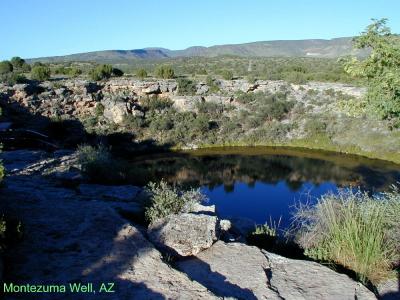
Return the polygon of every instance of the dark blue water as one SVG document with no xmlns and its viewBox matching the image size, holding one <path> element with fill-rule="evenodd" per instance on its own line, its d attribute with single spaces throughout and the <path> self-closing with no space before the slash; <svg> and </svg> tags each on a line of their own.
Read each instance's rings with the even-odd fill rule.
<svg viewBox="0 0 400 300">
<path fill-rule="evenodd" d="M 358 188 L 372 193 L 390 190 L 392 184 L 400 183 L 400 166 L 382 161 L 323 152 L 309 152 L 280 148 L 253 147 L 251 148 L 230 148 L 203 150 L 181 154 L 172 154 L 150 157 L 135 161 L 133 167 L 138 173 L 138 182 L 132 183 L 145 185 L 150 181 L 160 181 L 162 178 L 171 184 L 181 186 L 182 188 L 199 187 L 209 198 L 209 204 L 215 204 L 219 215 L 224 218 L 239 217 L 251 219 L 256 223 L 261 224 L 280 221 L 280 228 L 285 229 L 289 227 L 296 206 L 300 203 L 314 204 L 320 196 L 328 192 L 337 192 L 338 188 Z"/>
<path fill-rule="evenodd" d="M 259 182 L 252 186 L 242 182 L 236 182 L 233 191 L 226 191 L 222 185 L 211 189 L 202 186 L 202 191 L 209 197 L 208 204 L 215 204 L 219 214 L 222 218 L 237 217 L 244 217 L 252 220 L 259 224 L 275 222 L 276 224 L 280 221 L 279 228 L 288 228 L 291 222 L 292 216 L 296 206 L 300 203 L 315 203 L 318 197 L 330 191 L 334 192 L 338 189 L 335 184 L 327 182 L 317 186 L 310 183 L 305 182 L 298 191 L 294 191 L 283 181 L 276 184 L 270 184 Z"/>
</svg>

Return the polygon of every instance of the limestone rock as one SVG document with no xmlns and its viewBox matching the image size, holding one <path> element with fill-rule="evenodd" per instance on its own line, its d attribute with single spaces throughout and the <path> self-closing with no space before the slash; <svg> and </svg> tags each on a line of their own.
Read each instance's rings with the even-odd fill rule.
<svg viewBox="0 0 400 300">
<path fill-rule="evenodd" d="M 375 295 L 364 286 L 351 279 L 346 275 L 337 273 L 329 268 L 317 263 L 308 261 L 289 259 L 278 255 L 263 251 L 269 262 L 270 266 L 269 274 L 271 287 L 275 289 L 283 299 L 310 300 L 315 299 L 334 300 L 338 299 L 345 300 L 371 300 L 376 299 Z"/>
<path fill-rule="evenodd" d="M 282 299 L 277 293 L 268 287 L 268 279 L 266 272 L 269 266 L 268 261 L 258 248 L 240 243 L 225 243 L 219 240 L 210 248 L 198 254 L 197 256 L 177 263 L 177 268 L 188 275 L 191 279 L 200 283 L 216 295 L 223 298 L 246 299 Z"/>
<path fill-rule="evenodd" d="M 184 214 L 172 215 L 154 222 L 148 227 L 148 237 L 154 244 L 168 252 L 182 256 L 188 256 L 195 255 L 204 250 L 209 248 L 217 239 L 217 217 L 201 214 L 182 213 Z"/>
<path fill-rule="evenodd" d="M 194 111 L 196 108 L 196 104 L 202 101 L 202 98 L 199 96 L 175 96 L 171 97 L 171 99 L 173 101 L 173 105 L 177 110 L 182 112 L 185 111 Z"/>
<path fill-rule="evenodd" d="M 126 202 L 134 201 L 142 189 L 138 187 L 129 185 L 115 186 L 109 186 L 94 184 L 80 184 L 78 188 L 81 195 L 85 197 L 89 197 L 95 199 L 110 200 Z"/>
</svg>

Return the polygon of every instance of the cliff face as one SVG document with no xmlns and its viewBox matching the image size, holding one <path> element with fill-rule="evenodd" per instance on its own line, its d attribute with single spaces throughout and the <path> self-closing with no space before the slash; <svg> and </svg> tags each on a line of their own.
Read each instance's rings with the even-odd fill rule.
<svg viewBox="0 0 400 300">
<path fill-rule="evenodd" d="M 148 96 L 156 95 L 161 98 L 168 98 L 172 101 L 175 108 L 180 111 L 194 111 L 196 102 L 209 102 L 227 105 L 240 106 L 235 97 L 237 92 L 264 92 L 275 93 L 285 89 L 297 101 L 304 101 L 308 91 L 313 90 L 319 92 L 332 90 L 356 97 L 360 97 L 365 92 L 364 88 L 353 87 L 341 84 L 331 83 L 311 83 L 304 85 L 297 85 L 289 84 L 283 81 L 269 81 L 259 80 L 254 83 L 249 83 L 244 80 L 234 80 L 230 81 L 222 80 L 216 81 L 219 88 L 219 93 L 209 93 L 210 87 L 200 81 L 196 86 L 195 96 L 178 94 L 178 83 L 174 80 L 156 80 L 142 81 L 131 79 L 112 79 L 106 82 L 98 83 L 81 80 L 65 80 L 54 82 L 45 82 L 39 85 L 29 84 L 17 84 L 13 86 L 0 85 L 0 99 L 4 105 L 19 106 L 27 109 L 34 114 L 39 114 L 46 117 L 79 118 L 94 115 L 96 107 L 101 103 L 104 108 L 104 117 L 115 123 L 121 123 L 125 115 L 141 115 L 141 98 Z"/>
</svg>

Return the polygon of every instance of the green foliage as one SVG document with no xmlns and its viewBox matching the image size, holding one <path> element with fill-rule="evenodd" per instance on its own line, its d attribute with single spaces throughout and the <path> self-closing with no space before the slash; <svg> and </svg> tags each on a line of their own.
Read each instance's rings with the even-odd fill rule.
<svg viewBox="0 0 400 300">
<path fill-rule="evenodd" d="M 154 111 L 158 110 L 159 111 L 172 107 L 173 103 L 170 99 L 166 98 L 165 99 L 157 97 L 152 97 L 146 96 L 148 97 L 141 98 L 140 101 L 143 108 L 147 111 Z"/>
<path fill-rule="evenodd" d="M 137 69 L 136 76 L 138 77 L 142 80 L 146 78 L 148 75 L 146 70 L 142 68 L 141 67 L 138 71 Z"/>
<path fill-rule="evenodd" d="M 97 81 L 110 78 L 113 72 L 113 68 L 111 65 L 105 64 L 101 64 L 103 65 L 99 65 L 92 69 L 89 73 L 90 77 L 93 81 Z"/>
<path fill-rule="evenodd" d="M 400 234 L 398 218 L 400 211 L 400 195 L 398 189 L 392 192 L 377 196 L 370 196 L 366 193 L 347 191 L 342 191 L 337 194 L 328 194 L 321 197 L 316 205 L 311 207 L 299 207 L 296 214 L 296 222 L 298 226 L 298 241 L 305 250 L 305 254 L 315 259 L 337 263 L 346 267 L 356 272 L 363 283 L 369 280 L 375 284 L 390 275 L 392 265 L 400 260 L 399 252 L 400 246 Z"/>
<path fill-rule="evenodd" d="M 232 80 L 233 78 L 233 72 L 229 70 L 222 70 L 221 73 L 221 77 L 222 75 L 223 79 L 228 80 Z"/>
<path fill-rule="evenodd" d="M 209 89 L 209 93 L 217 93 L 221 90 L 220 89 L 215 80 L 212 76 L 208 75 L 210 76 L 207 76 L 206 81 L 207 86 L 208 84 Z"/>
<path fill-rule="evenodd" d="M 10 61 L 13 66 L 14 69 L 19 70 L 17 69 L 22 69 L 22 66 L 23 68 L 24 64 L 26 64 L 25 60 L 20 57 L 13 57 Z"/>
<path fill-rule="evenodd" d="M 31 71 L 31 79 L 40 81 L 44 81 L 49 79 L 51 75 L 51 71 L 49 67 L 45 66 L 37 65 L 33 67 Z"/>
<path fill-rule="evenodd" d="M 374 20 L 361 35 L 354 40 L 356 49 L 371 49 L 371 53 L 367 59 L 361 61 L 355 58 L 347 61 L 345 65 L 345 69 L 349 74 L 361 77 L 367 79 L 368 89 L 366 98 L 372 112 L 376 114 L 383 119 L 400 118 L 400 41 L 397 35 L 391 34 L 390 30 L 386 25 L 386 19 Z"/>
<path fill-rule="evenodd" d="M 121 69 L 115 68 L 113 68 L 112 71 L 112 75 L 118 77 L 120 77 L 124 75 L 124 73 Z"/>
<path fill-rule="evenodd" d="M 103 116 L 105 107 L 104 106 L 103 104 L 99 103 L 98 102 L 95 108 L 95 115 L 96 117 L 100 117 Z"/>
<path fill-rule="evenodd" d="M 196 92 L 196 84 L 192 81 L 188 79 L 184 78 L 179 78 L 177 79 L 178 89 L 178 94 L 181 95 L 194 95 Z"/>
<path fill-rule="evenodd" d="M 163 180 L 158 183 L 148 183 L 147 190 L 151 196 L 150 202 L 145 211 L 145 216 L 148 222 L 151 223 L 157 220 L 168 216 L 172 214 L 177 214 L 189 211 L 192 209 L 192 205 L 196 203 L 200 203 L 206 200 L 206 197 L 201 193 L 200 189 L 194 189 L 187 191 L 182 191 L 174 187 L 169 185 Z"/>
<path fill-rule="evenodd" d="M 163 65 L 158 67 L 157 67 L 155 72 L 157 77 L 164 79 L 170 79 L 174 78 L 175 74 L 175 73 L 172 67 L 167 65 Z"/>
<path fill-rule="evenodd" d="M 13 71 L 13 65 L 8 61 L 1 61 L 0 64 L 0 75 L 10 73 Z"/>
<path fill-rule="evenodd" d="M 25 83 L 27 82 L 27 78 L 22 74 L 13 72 L 11 73 L 5 74 L 0 76 L 0 81 L 1 81 L 8 84 L 8 85 L 12 85 L 21 83 Z"/>
</svg>

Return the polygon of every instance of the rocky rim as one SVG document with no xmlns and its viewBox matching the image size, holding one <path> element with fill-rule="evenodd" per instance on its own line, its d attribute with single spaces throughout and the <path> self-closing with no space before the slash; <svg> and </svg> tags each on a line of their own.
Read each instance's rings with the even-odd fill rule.
<svg viewBox="0 0 400 300">
<path fill-rule="evenodd" d="M 219 240 L 217 231 L 193 253 L 187 257 L 176 259 L 171 263 L 169 254 L 158 243 L 166 240 L 153 238 L 145 227 L 123 217 L 123 211 L 133 216 L 141 210 L 140 195 L 141 189 L 133 186 L 111 187 L 83 184 L 80 176 L 75 153 L 66 151 L 57 151 L 51 154 L 40 151 L 21 151 L 3 152 L 2 159 L 8 171 L 0 196 L 1 209 L 21 220 L 24 225 L 24 236 L 21 242 L 12 247 L 5 255 L 5 271 L 3 275 L 6 282 L 38 284 L 49 284 L 75 282 L 115 282 L 116 293 L 109 295 L 79 295 L 75 298 L 118 299 L 216 299 L 224 298 L 251 299 L 376 299 L 375 295 L 365 287 L 346 276 L 314 262 L 289 259 L 239 242 L 226 242 Z M 205 211 L 200 209 L 193 213 L 189 213 L 183 218 L 186 225 L 191 218 L 217 218 L 211 210 Z M 206 228 L 199 228 L 198 238 L 214 230 L 230 230 L 225 221 L 222 229 L 204 221 Z M 163 235 L 168 237 L 180 221 L 177 215 L 169 230 L 164 230 Z M 71 294 L 56 294 L 56 299 L 71 299 Z M 43 294 L 40 299 L 55 299 L 55 295 Z M 5 299 L 18 299 L 18 295 L 9 294 Z M 196 229 L 189 234 L 196 235 Z M 175 247 L 173 243 L 167 247 Z"/>
</svg>

